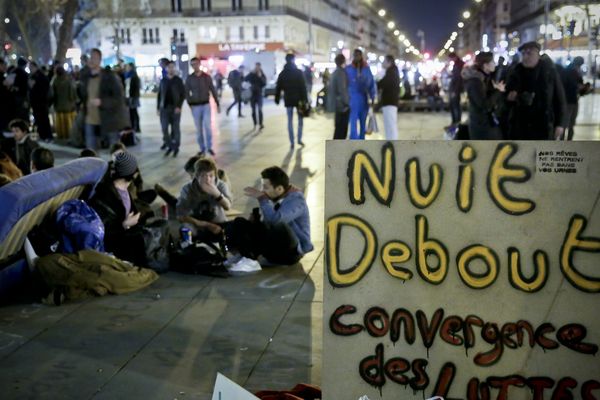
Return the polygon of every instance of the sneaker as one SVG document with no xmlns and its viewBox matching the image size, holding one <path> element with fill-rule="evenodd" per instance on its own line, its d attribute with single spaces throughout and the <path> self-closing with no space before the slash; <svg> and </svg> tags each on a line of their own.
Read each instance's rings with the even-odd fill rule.
<svg viewBox="0 0 600 400">
<path fill-rule="evenodd" d="M 229 256 L 228 256 L 226 260 L 222 263 L 227 267 L 230 267 L 234 265 L 240 261 L 243 258 L 241 254 L 233 254 Z"/>
<path fill-rule="evenodd" d="M 227 269 L 231 272 L 252 272 L 259 271 L 262 269 L 259 263 L 255 260 L 250 259 L 243 256 L 239 261 L 229 268 Z"/>
</svg>

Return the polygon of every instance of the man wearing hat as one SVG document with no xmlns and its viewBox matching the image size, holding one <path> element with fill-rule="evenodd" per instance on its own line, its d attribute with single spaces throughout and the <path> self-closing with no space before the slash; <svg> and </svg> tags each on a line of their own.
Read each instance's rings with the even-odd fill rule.
<svg viewBox="0 0 600 400">
<path fill-rule="evenodd" d="M 513 140 L 553 140 L 561 138 L 567 125 L 567 116 L 565 94 L 560 77 L 551 59 L 546 55 L 540 56 L 541 46 L 536 42 L 527 42 L 519 47 L 522 59 L 508 74 L 506 87 L 507 99 L 510 109 L 508 127 L 508 137 Z"/>
<path fill-rule="evenodd" d="M 113 253 L 116 257 L 131 262 L 137 266 L 146 266 L 145 246 L 140 223 L 140 214 L 137 209 L 130 193 L 130 186 L 138 167 L 136 159 L 131 153 L 124 151 L 115 155 L 114 160 L 102 181 L 96 188 L 95 193 L 90 201 L 91 205 L 103 221 L 105 228 L 104 242 L 106 251 Z"/>
<path fill-rule="evenodd" d="M 579 56 L 574 58 L 572 62 L 565 69 L 562 74 L 562 81 L 565 91 L 567 106 L 567 140 L 572 140 L 574 135 L 574 125 L 575 125 L 578 113 L 578 103 L 580 96 L 584 95 L 589 93 L 591 89 L 589 84 L 584 85 L 581 67 L 584 63 L 584 58 Z"/>
</svg>

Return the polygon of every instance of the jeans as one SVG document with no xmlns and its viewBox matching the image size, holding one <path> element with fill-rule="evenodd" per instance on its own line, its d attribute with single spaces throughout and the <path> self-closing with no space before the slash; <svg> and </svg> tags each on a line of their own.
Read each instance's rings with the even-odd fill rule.
<svg viewBox="0 0 600 400">
<path fill-rule="evenodd" d="M 234 101 L 227 109 L 226 113 L 229 114 L 230 111 L 237 103 L 238 107 L 238 116 L 241 116 L 241 109 L 242 105 L 241 96 L 241 90 L 235 90 L 234 88 L 233 93 L 234 97 Z"/>
<path fill-rule="evenodd" d="M 461 97 L 460 93 L 454 92 L 450 92 L 449 97 L 449 106 L 451 114 L 452 124 L 456 124 L 460 123 L 462 118 L 462 114 L 461 103 L 460 104 Z"/>
<path fill-rule="evenodd" d="M 290 143 L 293 148 L 294 146 L 294 142 L 293 119 L 293 114 L 295 107 L 286 107 L 287 109 L 288 131 Z M 298 121 L 298 136 L 297 140 L 300 145 L 302 140 L 303 118 L 301 114 L 297 111 Z"/>
<path fill-rule="evenodd" d="M 578 114 L 578 104 L 567 104 L 567 116 L 568 126 L 566 130 L 565 128 L 565 133 L 563 133 L 563 139 L 566 134 L 567 136 L 567 140 L 573 140 L 574 134 L 574 128 Z"/>
<path fill-rule="evenodd" d="M 388 106 L 383 106 L 382 109 L 384 124 L 384 128 L 386 140 L 398 140 L 397 118 L 398 114 L 398 110 L 397 106 L 390 105 Z"/>
<path fill-rule="evenodd" d="M 368 106 L 367 102 L 361 99 L 357 99 L 360 100 L 352 102 L 351 98 L 350 111 L 350 140 L 364 140 L 366 131 L 366 120 L 368 113 Z M 357 121 L 360 125 L 360 134 L 357 130 Z"/>
<path fill-rule="evenodd" d="M 41 140 L 50 140 L 53 138 L 52 131 L 49 119 L 49 110 L 47 105 L 36 105 L 32 107 L 33 114 L 37 128 L 38 133 Z"/>
<path fill-rule="evenodd" d="M 181 113 L 175 113 L 174 108 L 170 107 L 160 110 L 160 120 L 163 136 L 163 144 L 167 145 L 170 150 L 175 151 L 179 149 L 181 136 L 180 129 L 180 125 Z M 169 124 L 171 127 L 171 132 L 169 135 Z"/>
<path fill-rule="evenodd" d="M 119 136 L 118 132 L 112 132 L 104 135 L 101 133 L 101 129 L 100 125 L 85 124 L 84 128 L 85 144 L 86 148 L 94 150 L 98 150 L 100 147 L 98 141 L 99 138 L 105 141 L 110 146 L 118 142 L 119 140 Z"/>
<path fill-rule="evenodd" d="M 257 115 L 256 109 L 258 109 L 258 121 L 259 125 L 263 126 L 263 113 L 262 109 L 263 105 L 263 97 L 260 95 L 256 96 L 252 96 L 251 100 L 252 116 L 253 122 L 256 127 L 257 123 Z"/>
<path fill-rule="evenodd" d="M 335 127 L 333 140 L 343 140 L 347 138 L 348 125 L 349 119 L 349 110 L 343 112 L 335 112 Z"/>
<path fill-rule="evenodd" d="M 211 151 L 212 149 L 211 113 L 210 104 L 207 104 L 191 106 L 192 114 L 196 128 L 196 138 L 201 152 Z"/>
</svg>

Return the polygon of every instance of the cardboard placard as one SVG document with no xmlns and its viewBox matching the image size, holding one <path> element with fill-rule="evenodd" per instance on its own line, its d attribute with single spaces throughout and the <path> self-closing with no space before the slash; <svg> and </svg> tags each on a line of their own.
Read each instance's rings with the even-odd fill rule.
<svg viewBox="0 0 600 400">
<path fill-rule="evenodd" d="M 331 141 L 327 143 L 324 310 L 323 399 L 357 399 L 365 395 L 372 399 L 421 399 L 438 395 L 448 399 L 501 399 L 600 398 L 600 312 L 600 142 L 489 142 Z"/>
<path fill-rule="evenodd" d="M 212 400 L 258 400 L 258 398 L 225 376 L 220 373 L 217 373 L 217 377 L 215 383 L 215 387 L 213 393 Z"/>
</svg>

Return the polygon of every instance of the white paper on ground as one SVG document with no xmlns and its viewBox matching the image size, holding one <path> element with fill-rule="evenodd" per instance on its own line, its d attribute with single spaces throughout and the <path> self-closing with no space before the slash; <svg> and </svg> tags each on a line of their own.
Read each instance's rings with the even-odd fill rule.
<svg viewBox="0 0 600 400">
<path fill-rule="evenodd" d="M 259 400 L 259 399 L 243 388 L 237 384 L 220 373 L 217 373 L 217 376 L 213 393 L 212 400 Z"/>
</svg>

